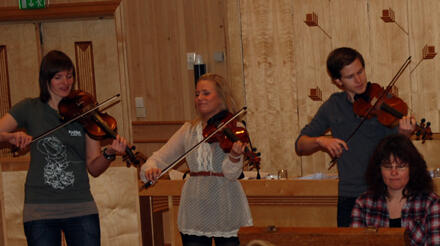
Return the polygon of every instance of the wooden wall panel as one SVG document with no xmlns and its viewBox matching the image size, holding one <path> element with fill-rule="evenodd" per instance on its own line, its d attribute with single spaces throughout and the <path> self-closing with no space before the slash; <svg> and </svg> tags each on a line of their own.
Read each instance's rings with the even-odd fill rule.
<svg viewBox="0 0 440 246">
<path fill-rule="evenodd" d="M 424 0 L 422 1 L 410 0 L 409 5 L 410 25 L 409 29 L 410 35 L 410 52 L 413 57 L 414 62 L 410 68 L 414 71 L 411 74 L 411 96 L 413 101 L 412 110 L 422 117 L 426 117 L 432 123 L 431 127 L 434 132 L 440 132 L 440 117 L 439 113 L 440 97 L 439 98 L 440 85 L 438 82 L 440 78 L 440 59 L 437 55 L 434 59 L 422 60 L 422 49 L 427 44 L 436 46 L 436 51 L 440 50 L 440 18 L 436 12 L 440 7 L 440 2 L 433 0 Z M 416 63 L 421 61 L 419 65 L 415 69 Z"/>
<path fill-rule="evenodd" d="M 248 108 L 248 128 L 255 145 L 262 154 L 261 168 L 265 171 L 275 171 L 282 168 L 289 170 L 289 175 L 293 177 L 301 175 L 299 159 L 294 152 L 294 136 L 298 131 L 298 125 L 293 123 L 298 121 L 296 81 L 293 63 L 294 59 L 294 31 L 292 13 L 294 5 L 292 1 L 268 1 L 264 0 L 258 1 L 248 0 L 250 1 L 240 1 L 242 30 L 243 55 L 246 97 Z"/>
<path fill-rule="evenodd" d="M 208 71 L 226 75 L 226 63 L 214 63 L 213 58 L 214 52 L 219 51 L 225 52 L 224 1 L 204 1 L 200 0 L 182 1 L 143 1 L 137 0 L 128 2 L 124 0 L 121 5 L 126 17 L 124 24 L 126 29 L 128 66 L 131 91 L 132 97 L 143 97 L 147 113 L 145 118 L 138 118 L 138 120 L 190 120 L 194 115 L 193 97 L 194 85 L 193 70 L 187 70 L 186 57 L 186 52 L 196 52 L 202 55 Z M 135 115 L 134 107 L 131 114 Z"/>
<path fill-rule="evenodd" d="M 233 91 L 233 95 L 236 100 L 237 105 L 242 106 L 246 106 L 246 101 L 244 84 L 243 65 L 243 59 L 242 52 L 243 54 L 241 35 L 241 27 L 240 4 L 240 0 L 227 0 L 226 3 L 225 26 L 226 24 L 226 61 L 227 67 L 226 71 L 228 80 Z"/>
<path fill-rule="evenodd" d="M 95 79 L 93 51 L 93 45 L 91 41 L 84 41 L 80 42 L 74 42 L 75 48 L 76 72 L 76 82 L 79 89 L 89 93 L 94 97 L 96 97 Z"/>
<path fill-rule="evenodd" d="M 294 2 L 293 14 L 294 20 L 294 35 L 296 42 L 294 40 L 294 53 L 295 85 L 298 91 L 297 95 L 298 121 L 298 131 L 291 137 L 296 139 L 302 127 L 309 123 L 323 102 L 333 93 L 339 90 L 331 81 L 326 71 L 326 61 L 328 53 L 332 50 L 332 40 L 334 35 L 332 32 L 331 12 L 327 11 L 331 8 L 330 2 L 318 0 L 305 2 L 305 1 L 298 0 Z M 301 175 L 306 175 L 320 171 L 326 170 L 326 165 L 331 161 L 327 154 L 320 152 L 319 153 L 301 158 Z M 308 26 L 304 21 L 308 13 L 315 13 L 318 17 L 318 26 Z M 317 87 L 322 91 L 322 101 L 314 101 L 309 97 L 310 89 Z M 333 170 L 330 172 L 337 172 Z"/>
<path fill-rule="evenodd" d="M 11 104 L 10 100 L 9 77 L 8 63 L 7 56 L 7 49 L 5 45 L 0 45 L 0 95 L 2 95 L 1 99 L 0 100 L 0 111 L 1 115 L 3 115 L 9 111 Z"/>
<path fill-rule="evenodd" d="M 39 52 L 38 27 L 31 23 L 0 23 L 0 44 L 6 46 L 8 51 L 8 66 L 10 85 L 10 91 L 11 105 L 13 105 L 25 97 L 35 97 L 39 95 L 38 93 L 39 89 L 38 83 L 39 61 L 40 61 Z"/>
</svg>

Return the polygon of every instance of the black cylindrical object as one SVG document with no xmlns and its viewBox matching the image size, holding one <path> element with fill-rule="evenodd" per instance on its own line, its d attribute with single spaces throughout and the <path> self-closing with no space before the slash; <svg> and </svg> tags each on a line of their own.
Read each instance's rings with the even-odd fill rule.
<svg viewBox="0 0 440 246">
<path fill-rule="evenodd" d="M 206 64 L 194 64 L 194 75 L 195 83 L 197 83 L 197 82 L 200 77 L 201 76 L 206 73 Z"/>
</svg>

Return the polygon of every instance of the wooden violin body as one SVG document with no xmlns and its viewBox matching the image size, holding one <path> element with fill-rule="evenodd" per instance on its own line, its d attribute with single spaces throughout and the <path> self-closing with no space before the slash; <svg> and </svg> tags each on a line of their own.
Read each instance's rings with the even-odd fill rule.
<svg viewBox="0 0 440 246">
<path fill-rule="evenodd" d="M 377 117 L 378 121 L 383 125 L 390 127 L 395 126 L 399 119 L 407 115 L 408 111 L 408 107 L 406 103 L 401 99 L 395 95 L 390 92 L 386 92 L 386 90 L 378 84 L 369 82 L 366 91 L 362 94 L 355 96 L 355 100 L 353 104 L 353 109 L 356 114 L 362 117 L 370 118 Z"/>
<path fill-rule="evenodd" d="M 250 144 L 250 138 L 247 130 L 243 127 L 238 126 L 238 120 L 234 120 L 229 123 L 220 131 L 210 138 L 207 142 L 210 143 L 218 142 L 221 147 L 225 153 L 230 153 L 233 143 L 237 141 L 240 141 L 245 144 Z M 225 110 L 218 113 L 208 120 L 207 125 L 203 130 L 203 135 L 205 138 L 215 131 L 218 127 L 220 125 L 228 121 L 233 117 L 233 114 Z M 250 149 L 246 147 L 244 153 L 245 159 L 249 161 L 249 165 L 255 167 L 259 171 L 260 160 L 261 162 L 260 153 L 256 153 L 253 148 Z"/>
</svg>

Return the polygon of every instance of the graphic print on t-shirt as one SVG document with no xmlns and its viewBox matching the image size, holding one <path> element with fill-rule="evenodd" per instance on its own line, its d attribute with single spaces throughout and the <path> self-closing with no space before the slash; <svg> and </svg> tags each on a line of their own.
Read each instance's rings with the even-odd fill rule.
<svg viewBox="0 0 440 246">
<path fill-rule="evenodd" d="M 46 163 L 44 167 L 44 182 L 50 186 L 55 189 L 64 189 L 74 183 L 75 179 L 72 171 L 69 172 L 64 170 L 70 166 L 70 161 L 67 160 L 67 156 L 66 147 L 56 136 L 51 136 L 38 141 L 37 150 L 45 156 Z"/>
</svg>

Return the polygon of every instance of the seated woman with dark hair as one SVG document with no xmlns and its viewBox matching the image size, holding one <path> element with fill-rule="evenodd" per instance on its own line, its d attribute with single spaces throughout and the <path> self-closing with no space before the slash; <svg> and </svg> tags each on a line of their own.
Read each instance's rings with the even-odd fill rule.
<svg viewBox="0 0 440 246">
<path fill-rule="evenodd" d="M 433 181 L 427 169 L 426 163 L 422 156 L 415 147 L 409 138 L 403 135 L 392 135 L 383 139 L 376 148 L 367 168 L 366 175 L 368 191 L 360 196 L 358 198 L 352 212 L 352 227 L 402 227 L 407 229 L 409 233 L 411 245 L 440 245 L 440 205 L 439 196 L 433 192 Z"/>
</svg>

